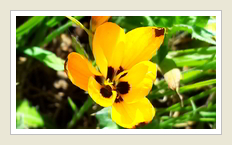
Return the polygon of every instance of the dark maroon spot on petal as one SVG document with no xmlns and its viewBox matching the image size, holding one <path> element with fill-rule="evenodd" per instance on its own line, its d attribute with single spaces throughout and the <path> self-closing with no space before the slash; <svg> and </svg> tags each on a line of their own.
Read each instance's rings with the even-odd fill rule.
<svg viewBox="0 0 232 145">
<path fill-rule="evenodd" d="M 112 94 L 112 88 L 108 85 L 106 86 L 105 86 L 100 89 L 100 93 L 101 93 L 103 97 L 108 98 L 110 98 Z"/>
<path fill-rule="evenodd" d="M 158 37 L 164 35 L 165 29 L 163 28 L 155 28 L 155 37 Z"/>
<path fill-rule="evenodd" d="M 123 98 L 122 97 L 118 95 L 115 100 L 115 103 L 119 103 L 123 101 Z"/>
<path fill-rule="evenodd" d="M 147 124 L 149 123 L 144 122 L 140 122 L 140 123 L 134 126 L 133 128 L 135 129 L 141 127 L 142 127 Z"/>
<path fill-rule="evenodd" d="M 121 75 L 119 79 L 127 75 L 127 73 L 123 73 L 125 74 Z"/>
<path fill-rule="evenodd" d="M 114 73 L 114 68 L 110 66 L 111 67 L 108 67 L 107 78 L 108 80 L 108 78 L 112 81 Z"/>
<path fill-rule="evenodd" d="M 121 94 L 127 94 L 129 92 L 130 86 L 128 82 L 119 82 L 117 86 L 116 85 L 116 90 Z"/>
<path fill-rule="evenodd" d="M 116 74 L 117 75 L 125 70 L 120 66 L 119 69 Z"/>
<path fill-rule="evenodd" d="M 101 76 L 95 76 L 95 79 L 99 84 L 103 84 L 103 77 Z"/>
</svg>

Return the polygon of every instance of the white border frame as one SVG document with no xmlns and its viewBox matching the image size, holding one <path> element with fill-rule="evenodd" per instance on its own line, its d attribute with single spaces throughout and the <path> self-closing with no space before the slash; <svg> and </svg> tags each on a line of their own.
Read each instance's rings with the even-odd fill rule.
<svg viewBox="0 0 232 145">
<path fill-rule="evenodd" d="M 222 31 L 222 22 L 221 11 L 11 11 L 10 15 L 11 15 L 11 61 L 11 97 L 10 102 L 11 110 L 10 108 L 11 120 L 11 134 L 106 134 L 104 135 L 113 134 L 184 134 L 222 134 L 222 83 L 222 73 L 221 75 L 222 69 L 222 35 L 221 37 Z M 112 16 L 173 16 L 216 16 L 216 32 L 217 36 L 216 47 L 217 52 L 216 53 L 216 77 L 217 81 L 216 94 L 216 100 L 217 104 L 216 111 L 216 129 L 189 129 L 191 130 L 185 129 L 104 129 L 44 129 L 16 129 L 16 48 L 16 16 L 103 16 L 106 14 Z"/>
</svg>

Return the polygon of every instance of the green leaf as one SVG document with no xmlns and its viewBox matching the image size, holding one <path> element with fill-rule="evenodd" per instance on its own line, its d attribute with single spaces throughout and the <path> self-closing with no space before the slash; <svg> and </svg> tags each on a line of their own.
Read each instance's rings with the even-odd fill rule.
<svg viewBox="0 0 232 145">
<path fill-rule="evenodd" d="M 53 31 L 48 35 L 46 36 L 48 37 L 45 37 L 44 41 L 39 44 L 39 46 L 43 46 L 43 45 L 48 43 L 58 36 L 66 30 L 71 26 L 72 26 L 73 22 L 72 21 L 68 21 L 68 22 L 57 29 Z M 80 16 L 76 17 L 73 18 L 76 18 L 78 20 L 82 18 L 84 16 Z"/>
<path fill-rule="evenodd" d="M 205 86 L 216 84 L 216 79 L 210 79 L 212 80 L 208 80 L 204 81 L 189 85 L 184 86 L 179 88 L 179 93 L 183 93 L 198 89 Z M 169 91 L 165 91 L 164 93 L 158 93 L 155 91 L 153 92 L 152 90 L 148 96 L 148 98 L 152 100 L 153 99 L 159 98 L 160 97 L 173 95 L 175 92 L 171 90 L 167 90 Z"/>
<path fill-rule="evenodd" d="M 200 82 L 190 85 L 184 86 L 180 88 L 180 92 L 186 92 L 193 89 L 197 89 L 205 86 L 216 84 L 216 79 L 210 79 L 212 80 L 208 80 Z"/>
<path fill-rule="evenodd" d="M 187 124 L 193 124 L 190 122 L 189 121 L 207 122 L 215 122 L 216 120 L 216 118 L 200 118 L 200 117 L 197 113 L 201 111 L 207 111 L 205 110 L 209 111 L 211 109 L 209 109 L 205 106 L 201 107 L 200 107 L 195 110 L 196 111 L 191 111 L 184 114 L 178 117 L 172 118 L 174 117 L 170 117 L 166 119 L 165 120 L 165 121 L 160 122 L 159 127 L 160 128 L 165 128 L 180 127 L 184 125 L 185 126 L 190 126 Z M 216 103 L 215 106 L 211 108 L 216 108 Z M 212 88 L 215 90 L 216 90 L 216 88 Z M 173 105 L 173 106 L 177 106 L 175 105 L 177 104 Z M 200 93 L 203 94 L 205 93 Z M 192 99 L 191 97 L 190 99 Z M 180 107 L 179 105 L 178 107 Z"/>
<path fill-rule="evenodd" d="M 196 26 L 192 26 L 181 24 L 177 24 L 179 25 L 174 25 L 168 32 L 169 37 L 170 37 L 180 31 L 185 31 L 191 34 L 192 34 L 192 38 L 193 38 L 203 41 L 207 42 L 207 43 L 216 45 L 216 41 L 213 38 L 214 34 L 210 32 L 204 28 L 203 28 Z"/>
<path fill-rule="evenodd" d="M 120 27 L 124 28 L 126 32 L 127 32 L 138 27 L 149 26 L 156 26 L 156 25 L 153 20 L 150 16 L 113 16 L 111 20 L 113 22 L 119 25 L 120 25 Z"/>
<path fill-rule="evenodd" d="M 155 26 L 160 27 L 169 27 L 173 26 L 173 25 L 176 21 L 176 17 L 172 16 L 151 16 L 151 19 L 152 17 L 154 24 L 155 22 Z"/>
<path fill-rule="evenodd" d="M 86 111 L 88 111 L 88 109 L 92 106 L 93 102 L 94 101 L 90 98 L 92 97 L 88 97 L 88 98 L 85 102 L 81 107 L 79 111 L 76 111 L 72 119 L 68 124 L 68 128 L 72 128 L 76 123 L 80 118 L 81 120 L 81 118 Z"/>
<path fill-rule="evenodd" d="M 193 113 L 196 114 L 197 107 L 196 106 L 193 100 L 191 98 L 190 101 L 193 109 Z"/>
<path fill-rule="evenodd" d="M 156 55 L 151 59 L 151 61 L 157 64 L 161 64 L 162 62 L 165 58 L 168 53 L 169 50 L 168 49 L 167 45 L 166 45 L 168 40 L 169 39 L 165 37 L 163 45 L 162 44 L 159 50 L 158 50 Z"/>
<path fill-rule="evenodd" d="M 181 84 L 185 84 L 191 83 L 195 81 L 197 81 L 197 79 L 204 78 L 204 77 L 209 78 L 215 78 L 216 76 L 216 59 L 211 61 L 210 61 L 201 66 L 196 67 L 183 72 L 180 74 L 182 75 Z M 160 81 L 152 88 L 151 94 L 149 96 L 158 92 L 161 90 L 167 89 L 169 87 L 164 79 Z"/>
<path fill-rule="evenodd" d="M 69 96 L 68 98 L 68 102 L 74 112 L 78 109 L 77 108 L 75 104 Z"/>
<path fill-rule="evenodd" d="M 77 39 L 73 36 L 71 35 L 73 47 L 76 49 L 76 52 L 86 57 L 87 59 L 88 57 L 88 56 L 85 51 L 83 47 L 82 46 L 78 40 L 77 42 Z"/>
<path fill-rule="evenodd" d="M 31 29 L 37 25 L 42 22 L 45 17 L 46 16 L 35 16 L 31 18 L 29 20 L 23 24 L 18 28 L 16 30 L 16 37 L 20 37 L 25 34 L 29 32 Z"/>
<path fill-rule="evenodd" d="M 98 119 L 100 127 L 100 128 L 107 129 L 118 129 L 119 127 L 116 123 L 112 121 L 111 116 L 111 109 L 113 108 L 109 107 L 106 107 L 99 111 L 95 114 L 97 119 Z"/>
<path fill-rule="evenodd" d="M 43 46 L 43 45 L 48 43 L 58 36 L 66 30 L 71 26 L 72 26 L 72 22 L 69 22 L 65 24 L 57 29 L 53 31 L 51 32 L 53 33 L 51 33 L 45 37 L 44 41 L 39 44 L 39 46 Z"/>
<path fill-rule="evenodd" d="M 193 96 L 186 100 L 184 100 L 184 105 L 187 105 L 191 103 L 191 101 L 196 101 L 205 97 L 206 97 L 210 94 L 216 91 L 216 87 L 215 87 L 211 89 L 200 93 L 194 96 Z M 181 104 L 179 103 L 177 103 L 169 107 L 159 111 L 157 114 L 158 115 L 160 115 L 166 112 L 172 111 L 176 111 L 181 109 Z M 196 111 L 197 109 L 195 108 L 194 110 Z M 212 106 L 211 108 L 213 108 Z M 207 109 L 209 109 L 208 107 Z"/>
<path fill-rule="evenodd" d="M 210 55 L 211 53 L 211 55 L 216 53 L 216 48 L 215 46 L 211 46 L 209 47 L 205 47 L 195 48 L 191 48 L 183 50 L 169 51 L 168 55 L 166 56 L 172 58 L 184 55 L 197 54 Z"/>
<path fill-rule="evenodd" d="M 44 122 L 43 119 L 40 114 L 36 109 L 36 108 L 31 106 L 27 100 L 23 100 L 19 106 L 17 107 L 16 112 L 16 121 L 18 124 L 18 128 L 23 128 L 24 126 L 26 127 L 35 128 L 42 127 L 44 126 Z"/>
<path fill-rule="evenodd" d="M 199 112 L 200 116 L 205 117 L 215 117 L 216 119 L 216 112 L 210 112 L 203 111 Z"/>
<path fill-rule="evenodd" d="M 210 18 L 206 26 L 205 27 L 208 31 L 212 33 L 216 36 L 216 19 Z"/>
<path fill-rule="evenodd" d="M 142 16 L 120 16 L 118 17 L 112 17 L 111 21 L 116 23 L 117 24 L 121 27 L 125 29 L 126 33 L 127 32 L 137 27 L 139 27 L 143 26 L 145 20 L 147 22 L 145 18 Z"/>
<path fill-rule="evenodd" d="M 210 18 L 210 16 L 197 16 L 196 20 L 194 24 L 195 26 L 202 27 L 202 28 L 206 26 Z"/>
<path fill-rule="evenodd" d="M 47 21 L 46 25 L 49 27 L 53 27 L 61 23 L 61 21 L 66 17 L 62 16 L 56 16 L 52 17 L 49 21 Z"/>
<path fill-rule="evenodd" d="M 191 67 L 195 66 L 199 66 L 203 65 L 211 59 L 214 54 L 209 55 L 197 54 L 192 54 L 188 55 L 184 55 L 179 57 L 175 57 L 171 59 L 176 63 L 177 67 L 189 66 Z"/>
<path fill-rule="evenodd" d="M 163 74 L 164 74 L 173 69 L 174 68 L 176 68 L 176 63 L 171 59 L 165 58 L 160 64 L 159 66 Z"/>
<path fill-rule="evenodd" d="M 207 42 L 207 43 L 216 45 L 216 42 L 213 38 L 214 34 L 210 32 L 204 28 L 202 28 L 195 26 L 197 27 L 193 27 L 192 30 L 193 30 L 192 33 L 192 38 L 193 38 L 203 41 Z"/>
<path fill-rule="evenodd" d="M 25 44 L 28 46 L 35 46 L 39 44 L 39 43 L 43 41 L 47 34 L 48 30 L 48 26 L 46 26 L 46 20 L 48 20 L 48 17 L 46 17 L 43 22 L 44 23 L 42 23 L 37 27 L 35 28 L 37 29 L 33 34 L 35 35 L 32 40 L 33 41 L 29 41 L 29 44 Z"/>
<path fill-rule="evenodd" d="M 195 24 L 193 23 L 195 23 L 197 18 L 195 17 L 197 16 L 175 16 L 176 19 L 175 24 L 181 24 L 190 25 L 191 26 Z"/>
<path fill-rule="evenodd" d="M 211 47 L 204 47 L 200 48 L 190 49 L 175 51 L 170 51 L 166 57 L 172 59 L 176 63 L 178 67 L 187 66 L 199 66 L 203 65 L 207 62 L 209 61 L 213 61 L 215 60 L 216 48 L 215 46 Z"/>
<path fill-rule="evenodd" d="M 42 62 L 49 67 L 57 71 L 63 71 L 64 69 L 64 60 L 63 60 L 55 55 L 55 54 L 51 52 L 38 47 L 31 47 L 33 48 L 28 48 L 23 50 L 24 53 Z"/>
</svg>

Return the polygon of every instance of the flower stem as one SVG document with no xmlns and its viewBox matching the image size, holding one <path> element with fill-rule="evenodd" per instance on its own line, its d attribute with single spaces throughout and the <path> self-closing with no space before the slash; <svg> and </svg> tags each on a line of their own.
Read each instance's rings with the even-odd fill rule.
<svg viewBox="0 0 232 145">
<path fill-rule="evenodd" d="M 81 27 L 80 28 L 84 29 L 89 36 L 92 36 L 93 35 L 91 31 L 86 28 L 81 22 L 74 18 L 70 16 L 65 16 L 77 25 Z"/>
<path fill-rule="evenodd" d="M 88 97 L 88 98 L 81 108 L 80 109 L 79 111 L 76 111 L 72 119 L 68 124 L 67 128 L 71 128 L 75 126 L 76 122 L 81 119 L 82 115 L 87 111 L 88 111 L 88 109 L 92 106 L 93 102 L 91 98 L 92 97 Z"/>
</svg>

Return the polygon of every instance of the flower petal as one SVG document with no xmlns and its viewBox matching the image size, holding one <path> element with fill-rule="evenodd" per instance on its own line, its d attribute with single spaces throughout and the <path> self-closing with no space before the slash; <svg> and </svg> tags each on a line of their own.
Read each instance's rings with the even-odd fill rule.
<svg viewBox="0 0 232 145">
<path fill-rule="evenodd" d="M 139 62 L 141 63 L 147 66 L 148 66 L 148 71 L 146 75 L 146 78 L 148 78 L 154 81 L 156 80 L 157 70 L 156 64 L 150 61 L 141 61 L 143 62 Z"/>
<path fill-rule="evenodd" d="M 114 69 L 119 70 L 119 68 L 122 62 L 123 58 L 123 53 L 125 49 L 125 43 L 122 41 L 120 41 L 117 45 L 115 49 L 114 48 L 110 61 L 109 59 L 109 63 L 108 65 L 113 67 Z"/>
<path fill-rule="evenodd" d="M 138 101 L 142 98 L 146 97 L 149 93 L 152 88 L 153 84 L 153 81 L 151 79 L 145 78 L 144 77 L 143 81 L 136 86 L 131 88 L 127 94 L 123 94 L 122 97 L 125 102 L 129 103 L 133 103 Z"/>
<path fill-rule="evenodd" d="M 72 83 L 77 86 L 86 91 L 88 90 L 88 83 L 89 77 L 94 76 L 101 76 L 101 75 L 92 65 L 85 57 L 75 52 L 73 52 L 69 54 L 67 59 L 65 63 L 65 71 L 67 74 Z"/>
<path fill-rule="evenodd" d="M 142 81 L 130 88 L 130 91 L 129 89 L 128 93 L 122 95 L 123 100 L 128 103 L 132 103 L 137 101 L 147 96 L 152 88 L 154 82 L 156 78 L 156 64 L 153 63 L 149 61 L 145 61 L 138 63 L 137 66 L 144 65 L 148 67 L 146 74 L 143 79 Z M 132 69 L 134 68 L 133 66 Z"/>
<path fill-rule="evenodd" d="M 90 77 L 88 85 L 88 92 L 92 99 L 98 104 L 103 107 L 108 107 L 113 105 L 111 104 L 113 104 L 115 100 L 117 95 L 116 91 L 109 92 L 112 93 L 108 96 L 104 96 L 101 92 L 102 86 L 92 77 Z"/>
<path fill-rule="evenodd" d="M 106 78 L 107 77 L 108 67 L 108 63 L 103 51 L 102 47 L 99 45 L 95 43 L 96 39 L 93 39 L 93 45 L 94 43 L 93 49 L 92 51 L 96 61 L 96 63 L 104 77 Z"/>
<path fill-rule="evenodd" d="M 94 32 L 98 26 L 99 26 L 105 22 L 107 22 L 111 16 L 92 16 L 91 19 L 91 30 Z"/>
<path fill-rule="evenodd" d="M 164 28 L 150 27 L 141 27 L 132 30 L 126 34 L 126 43 L 122 65 L 123 69 L 129 69 L 134 65 L 139 62 L 149 60 L 151 59 L 153 55 L 155 55 L 161 44 L 163 43 L 165 30 Z"/>
<path fill-rule="evenodd" d="M 132 87 L 136 86 L 145 78 L 146 74 L 148 71 L 148 66 L 142 63 L 139 63 L 137 64 L 131 68 L 125 76 L 120 79 L 120 82 L 127 82 L 131 85 L 129 86 Z"/>
<path fill-rule="evenodd" d="M 104 64 L 105 65 L 110 66 L 115 65 L 117 68 L 120 65 L 124 48 L 124 44 L 125 36 L 124 30 L 120 28 L 117 24 L 109 22 L 106 22 L 98 27 L 94 35 L 93 42 L 93 53 L 96 60 L 98 66 L 99 66 L 101 71 L 104 75 L 104 77 L 106 73 L 107 75 L 107 71 L 105 72 L 106 71 L 102 68 Z M 114 63 L 117 62 L 116 64 Z"/>
<path fill-rule="evenodd" d="M 132 128 L 140 124 L 141 123 L 148 123 L 152 120 L 155 115 L 155 109 L 147 98 L 144 98 L 139 101 L 134 103 L 132 103 L 128 104 L 124 101 L 118 103 L 114 103 L 112 109 L 112 120 L 114 121 L 121 126 L 125 128 Z"/>
</svg>

